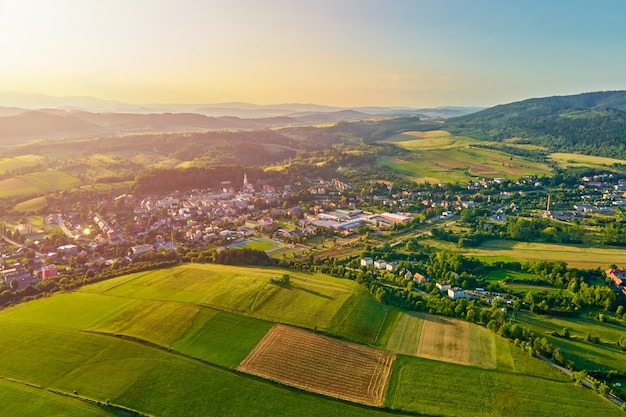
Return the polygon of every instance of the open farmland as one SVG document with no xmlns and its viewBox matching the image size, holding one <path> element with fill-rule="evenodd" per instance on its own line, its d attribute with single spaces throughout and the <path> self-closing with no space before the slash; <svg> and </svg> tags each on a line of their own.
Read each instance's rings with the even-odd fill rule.
<svg viewBox="0 0 626 417">
<path fill-rule="evenodd" d="M 580 245 L 568 244 L 520 242 L 498 239 L 489 240 L 475 248 L 460 248 L 456 245 L 431 239 L 424 239 L 423 244 L 430 246 L 448 250 L 481 260 L 488 263 L 500 261 L 561 261 L 567 263 L 570 267 L 586 269 L 593 269 L 599 267 L 603 269 L 614 263 L 626 258 L 626 248 L 602 247 L 585 244 Z"/>
<path fill-rule="evenodd" d="M 621 411 L 592 392 L 573 385 L 567 377 L 484 328 L 451 319 L 435 317 L 410 313 L 378 303 L 353 282 L 325 276 L 271 268 L 246 268 L 217 265 L 183 265 L 171 268 L 128 275 L 87 286 L 78 291 L 36 300 L 0 311 L 0 348 L 7 360 L 0 362 L 0 386 L 4 380 L 8 386 L 0 395 L 1 415 L 25 415 L 4 404 L 25 401 L 24 390 L 32 401 L 22 407 L 33 415 L 48 415 L 41 410 L 60 410 L 58 415 L 107 415 L 111 407 L 99 409 L 71 398 L 75 390 L 80 397 L 121 406 L 157 417 L 218 415 L 227 416 L 375 416 L 421 412 L 433 415 L 458 416 L 490 415 L 513 416 L 584 415 L 591 408 L 606 416 L 620 415 Z M 464 360 L 464 364 L 401 356 L 391 364 L 393 353 L 343 341 L 258 318 L 270 313 L 282 324 L 281 314 L 306 322 L 309 310 L 313 317 L 328 318 L 326 332 L 380 346 L 400 345 L 396 351 L 427 349 L 433 356 L 439 341 L 423 331 L 457 334 L 464 323 L 466 339 L 455 342 L 456 346 L 441 345 L 440 355 Z M 303 392 L 290 378 L 280 384 L 235 370 L 247 358 L 253 358 L 252 351 L 263 359 L 254 365 L 264 367 L 269 362 L 297 361 L 300 368 L 285 365 L 288 378 L 322 375 L 320 393 L 366 404 L 383 404 L 395 410 L 353 404 Z M 273 276 L 289 272 L 294 287 L 278 287 L 284 294 L 264 299 L 262 310 L 235 312 L 236 308 L 249 305 L 250 300 L 240 300 L 240 278 L 257 291 Z M 229 284 L 234 294 L 219 309 L 207 306 L 216 292 L 226 294 Z M 272 333 L 282 329 L 295 332 L 291 342 Z M 330 378 L 347 373 L 348 380 L 336 379 L 337 385 L 329 388 Z M 70 396 L 58 399 L 53 390 Z M 522 393 L 519 399 L 509 393 Z M 307 326 L 317 326 L 312 319 Z M 615 332 L 600 337 L 614 337 Z M 467 349 L 467 355 L 456 354 Z M 322 372 L 311 371 L 321 366 Z"/>
<path fill-rule="evenodd" d="M 580 368 L 600 370 L 605 369 L 616 369 L 626 373 L 626 352 L 619 348 L 616 344 L 626 330 L 623 326 L 609 323 L 602 323 L 582 316 L 578 317 L 554 317 L 535 315 L 525 312 L 516 313 L 516 320 L 542 337 L 546 337 L 554 345 L 561 348 L 567 358 L 575 361 Z M 569 330 L 570 338 L 557 337 L 552 334 L 560 332 L 565 328 Z M 587 336 L 599 338 L 597 343 L 587 340 Z"/>
<path fill-rule="evenodd" d="M 344 342 L 287 326 L 276 325 L 239 366 L 240 370 L 313 392 L 372 405 L 381 405 L 394 356 L 384 351 Z"/>
<path fill-rule="evenodd" d="M 0 158 L 0 174 L 3 174 L 9 171 L 21 168 L 33 166 L 37 164 L 46 161 L 44 157 L 37 155 L 19 155 L 21 156 Z"/>
<path fill-rule="evenodd" d="M 605 169 L 608 167 L 615 169 L 615 165 L 626 165 L 626 161 L 618 159 L 604 157 L 570 153 L 553 153 L 548 156 L 551 160 L 557 163 L 559 167 L 563 168 L 574 167 L 587 167 L 597 169 Z"/>
<path fill-rule="evenodd" d="M 496 177 L 513 179 L 528 175 L 548 174 L 552 170 L 545 164 L 528 160 L 499 150 L 471 147 L 478 141 L 465 137 L 453 136 L 444 131 L 431 131 L 429 132 L 407 132 L 392 136 L 384 141 L 392 143 L 411 152 L 410 155 L 383 159 L 381 163 L 399 173 L 419 182 L 466 182 L 476 177 Z"/>
<path fill-rule="evenodd" d="M 386 345 L 386 349 L 398 353 L 466 365 L 490 368 L 496 368 L 496 352 L 495 335 L 487 330 L 477 325 L 453 318 L 417 313 L 407 313 L 401 316 Z"/>
<path fill-rule="evenodd" d="M 334 332 L 335 322 L 334 317 L 348 299 L 359 294 L 367 294 L 366 290 L 353 281 L 334 279 L 324 275 L 282 270 L 277 268 L 258 268 L 192 264 L 119 278 L 88 287 L 82 291 L 98 291 L 108 295 L 144 299 L 151 299 L 193 303 L 228 310 L 262 319 Z M 270 283 L 272 277 L 280 276 L 286 272 L 290 274 L 290 285 L 280 286 Z M 364 303 L 380 304 L 367 296 L 359 299 Z M 345 332 L 345 336 L 360 340 L 362 335 Z"/>
<path fill-rule="evenodd" d="M 604 416 L 622 416 L 624 412 L 608 401 L 601 399 L 591 390 L 576 386 L 548 365 L 534 364 L 532 371 L 523 374 L 504 370 L 484 369 L 415 357 L 398 355 L 394 364 L 385 405 L 405 411 L 429 415 L 474 417 L 495 416 L 536 417 L 579 417 L 591 415 Z M 515 362 L 518 355 L 526 355 L 529 360 L 537 361 L 513 346 Z"/>
<path fill-rule="evenodd" d="M 26 385 L 15 381 L 0 379 L 0 414 L 4 417 L 43 416 L 87 417 L 110 416 L 122 415 L 119 413 L 115 413 L 111 406 L 107 409 L 75 399 L 52 393 L 52 392 L 31 386 Z"/>
</svg>

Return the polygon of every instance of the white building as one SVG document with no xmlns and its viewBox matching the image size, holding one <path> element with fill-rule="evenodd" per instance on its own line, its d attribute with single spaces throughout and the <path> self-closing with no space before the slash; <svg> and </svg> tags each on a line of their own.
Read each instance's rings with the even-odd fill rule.
<svg viewBox="0 0 626 417">
<path fill-rule="evenodd" d="M 360 265 L 363 266 L 367 267 L 373 265 L 373 259 L 368 257 L 364 258 L 363 257 L 360 261 Z"/>
<path fill-rule="evenodd" d="M 386 261 L 382 260 L 377 260 L 375 261 L 374 262 L 374 267 L 377 269 L 382 270 L 386 269 L 387 264 Z"/>
<path fill-rule="evenodd" d="M 448 288 L 447 293 L 448 291 L 448 297 L 452 300 L 456 300 L 460 298 L 465 298 L 465 294 L 464 290 L 459 287 L 454 287 L 452 288 Z"/>
</svg>

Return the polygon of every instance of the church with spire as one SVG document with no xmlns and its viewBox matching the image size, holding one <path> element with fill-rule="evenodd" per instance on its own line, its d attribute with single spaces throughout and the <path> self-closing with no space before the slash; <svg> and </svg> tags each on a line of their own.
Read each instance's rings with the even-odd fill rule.
<svg viewBox="0 0 626 417">
<path fill-rule="evenodd" d="M 245 192 L 251 192 L 251 193 L 255 191 L 253 185 L 248 182 L 247 175 L 248 174 L 244 173 L 243 182 L 243 186 L 242 190 Z"/>
</svg>

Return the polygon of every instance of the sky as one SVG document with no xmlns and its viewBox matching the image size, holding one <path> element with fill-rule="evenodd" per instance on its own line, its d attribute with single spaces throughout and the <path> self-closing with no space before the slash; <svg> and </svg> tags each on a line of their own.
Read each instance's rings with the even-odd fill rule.
<svg viewBox="0 0 626 417">
<path fill-rule="evenodd" d="M 535 97 L 574 94 L 591 91 L 626 89 L 626 0 L 611 0 L 237 0 L 0 0 L 0 90 L 63 96 L 83 95 L 132 103 L 212 103 L 240 101 L 262 104 L 313 103 L 347 107 L 370 106 L 489 106 Z"/>
</svg>

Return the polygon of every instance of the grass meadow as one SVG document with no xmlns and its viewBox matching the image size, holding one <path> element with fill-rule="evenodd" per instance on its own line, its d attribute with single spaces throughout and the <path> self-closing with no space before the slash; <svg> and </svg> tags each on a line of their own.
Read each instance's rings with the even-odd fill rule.
<svg viewBox="0 0 626 417">
<path fill-rule="evenodd" d="M 516 416 L 549 417 L 557 415 L 563 417 L 588 415 L 589 410 L 593 410 L 594 415 L 611 416 L 621 416 L 624 412 L 607 401 L 602 400 L 590 390 L 576 386 L 558 376 L 556 370 L 552 370 L 554 378 L 540 377 L 499 370 L 491 370 L 408 356 L 398 355 L 395 361 L 389 386 L 386 406 L 427 415 L 448 416 Z"/>
<path fill-rule="evenodd" d="M 195 264 L 154 271 L 122 277 L 87 287 L 83 291 L 101 293 L 112 296 L 149 300 L 154 299 L 197 304 L 226 310 L 269 321 L 277 321 L 302 327 L 326 331 L 364 342 L 375 343 L 384 323 L 384 313 L 390 308 L 373 300 L 366 291 L 355 282 L 335 279 L 321 274 L 288 271 L 291 280 L 287 287 L 270 283 L 271 278 L 285 274 L 285 270 L 270 268 L 237 267 L 218 265 L 203 265 Z M 341 319 L 347 314 L 354 314 L 354 321 Z M 341 309 L 344 313 L 338 314 Z"/>
<path fill-rule="evenodd" d="M 617 341 L 626 332 L 626 328 L 620 325 L 599 322 L 585 317 L 552 317 L 535 315 L 524 312 L 516 312 L 515 320 L 529 328 L 537 334 L 547 338 L 554 345 L 561 348 L 565 354 L 566 358 L 573 360 L 579 368 L 598 370 L 616 369 L 626 373 L 626 352 L 616 346 Z M 569 330 L 570 338 L 564 338 L 552 336 L 552 332 L 561 332 L 565 327 Z M 600 339 L 598 344 L 587 340 L 587 335 L 596 336 Z"/>
<path fill-rule="evenodd" d="M 460 248 L 453 244 L 432 239 L 424 239 L 423 244 L 430 246 L 445 249 L 490 263 L 501 261 L 561 261 L 567 263 L 571 267 L 586 269 L 605 268 L 614 263 L 619 263 L 621 259 L 626 259 L 626 249 L 620 248 L 601 247 L 588 244 L 575 245 L 569 244 L 519 242 L 497 239 L 489 240 L 475 248 Z"/>
<path fill-rule="evenodd" d="M 107 409 L 94 405 L 53 393 L 43 389 L 30 386 L 14 381 L 0 379 L 0 414 L 4 417 L 43 416 L 86 417 L 114 416 L 123 415 L 114 411 L 111 408 Z"/>
<path fill-rule="evenodd" d="M 309 393 L 237 371 L 238 367 L 277 322 L 294 324 L 407 355 L 397 356 L 384 398 L 385 405 L 396 410 L 433 415 L 456 416 L 499 415 L 503 416 L 584 415 L 590 408 L 605 416 L 618 415 L 622 412 L 590 391 L 574 386 L 567 377 L 484 328 L 458 320 L 403 311 L 380 304 L 354 282 L 321 275 L 270 268 L 253 268 L 194 264 L 128 275 L 87 286 L 79 290 L 29 302 L 0 311 L 0 347 L 6 360 L 0 362 L 0 411 L 4 415 L 53 415 L 46 410 L 58 410 L 56 415 L 79 416 L 123 415 L 109 407 L 101 408 L 50 392 L 54 390 L 120 406 L 155 416 L 318 416 L 322 415 L 365 416 L 396 415 L 395 411 L 364 406 Z M 283 287 L 268 283 L 271 277 L 285 273 L 291 276 L 290 285 Z M 611 341 L 620 333 L 618 327 L 599 335 Z M 589 323 L 581 322 L 571 328 L 574 335 Z"/>
<path fill-rule="evenodd" d="M 600 169 L 606 169 L 607 167 L 611 167 L 616 164 L 626 165 L 626 161 L 618 159 L 595 156 L 571 153 L 551 153 L 548 158 L 557 163 L 559 167 L 563 168 L 578 167 L 586 167 Z"/>
<path fill-rule="evenodd" d="M 538 175 L 550 173 L 552 169 L 543 163 L 526 160 L 518 156 L 514 156 L 500 150 L 478 148 L 470 146 L 479 142 L 469 138 L 453 136 L 444 131 L 434 131 L 432 132 L 407 132 L 387 138 L 384 142 L 390 142 L 412 152 L 409 156 L 386 158 L 381 161 L 382 164 L 403 175 L 418 182 L 466 182 L 478 177 L 494 177 L 513 179 L 529 175 Z"/>
<path fill-rule="evenodd" d="M 14 157 L 8 157 L 0 158 L 0 174 L 3 174 L 9 171 L 16 169 L 32 166 L 45 161 L 44 157 L 38 155 L 34 155 L 22 155 Z"/>
</svg>

